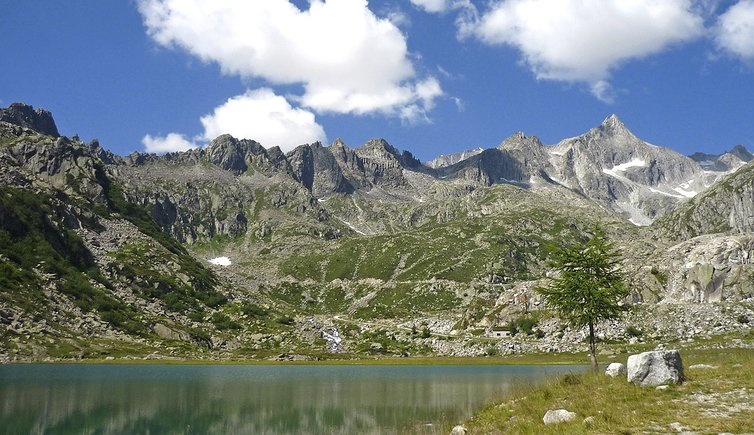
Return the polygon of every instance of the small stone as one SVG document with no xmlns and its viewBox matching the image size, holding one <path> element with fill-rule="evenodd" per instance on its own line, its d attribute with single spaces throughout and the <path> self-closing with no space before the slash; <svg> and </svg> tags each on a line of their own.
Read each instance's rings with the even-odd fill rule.
<svg viewBox="0 0 754 435">
<path fill-rule="evenodd" d="M 670 424 L 669 425 L 671 429 L 676 431 L 677 432 L 683 432 L 685 429 L 683 425 L 679 422 L 674 422 Z"/>
<path fill-rule="evenodd" d="M 688 367 L 690 369 L 717 369 L 718 367 L 719 366 L 715 366 L 706 364 L 696 364 Z"/>
<path fill-rule="evenodd" d="M 617 377 L 617 376 L 626 374 L 626 368 L 624 364 L 620 363 L 612 363 L 610 364 L 609 364 L 605 372 L 605 374 L 611 377 Z"/>
<path fill-rule="evenodd" d="M 576 418 L 576 413 L 568 411 L 564 409 L 559 409 L 557 410 L 548 410 L 544 416 L 543 421 L 545 425 L 554 424 L 571 421 Z"/>
<path fill-rule="evenodd" d="M 588 426 L 593 424 L 595 419 L 594 418 L 593 416 L 588 416 L 583 420 L 583 424 Z"/>
<path fill-rule="evenodd" d="M 458 425 L 452 428 L 450 435 L 465 435 L 467 431 L 467 430 L 464 426 L 460 425 Z"/>
<path fill-rule="evenodd" d="M 660 385 L 662 386 L 658 386 L 657 385 L 656 390 L 667 390 L 669 388 L 668 385 Z"/>
</svg>

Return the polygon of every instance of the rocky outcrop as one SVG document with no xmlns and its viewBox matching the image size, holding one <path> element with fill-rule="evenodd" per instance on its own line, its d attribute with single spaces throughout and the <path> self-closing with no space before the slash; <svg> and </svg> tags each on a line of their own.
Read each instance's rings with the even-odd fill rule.
<svg viewBox="0 0 754 435">
<path fill-rule="evenodd" d="M 700 303 L 743 300 L 754 296 L 754 283 L 749 277 L 754 271 L 754 234 L 742 234 L 740 235 L 707 235 L 699 236 L 671 247 L 656 258 L 655 276 L 660 277 L 665 287 L 663 291 L 666 300 L 680 302 L 695 302 Z"/>
<path fill-rule="evenodd" d="M 654 386 L 683 383 L 684 379 L 683 365 L 680 352 L 676 350 L 663 350 L 659 351 L 651 351 L 629 356 L 627 366 L 627 371 L 628 381 L 637 385 L 644 386 Z"/>
<path fill-rule="evenodd" d="M 6 122 L 33 130 L 44 135 L 58 137 L 59 133 L 52 115 L 49 111 L 40 108 L 34 109 L 32 106 L 21 103 L 12 103 L 9 107 L 4 109 L 0 108 L 0 121 Z"/>
<path fill-rule="evenodd" d="M 229 135 L 222 135 L 212 141 L 203 152 L 209 162 L 227 171 L 232 172 L 237 175 L 259 172 L 267 176 L 272 176 L 280 173 L 289 175 L 293 174 L 290 164 L 278 147 L 267 149 L 254 140 L 239 140 Z"/>
</svg>

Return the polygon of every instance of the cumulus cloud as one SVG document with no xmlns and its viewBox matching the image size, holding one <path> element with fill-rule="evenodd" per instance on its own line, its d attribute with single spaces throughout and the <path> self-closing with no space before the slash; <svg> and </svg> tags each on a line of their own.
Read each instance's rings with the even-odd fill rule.
<svg viewBox="0 0 754 435">
<path fill-rule="evenodd" d="M 160 153 L 185 151 L 197 147 L 197 144 L 187 139 L 183 135 L 176 133 L 170 133 L 165 136 L 157 136 L 145 135 L 142 140 L 146 152 L 162 154 Z"/>
<path fill-rule="evenodd" d="M 230 98 L 223 104 L 214 109 L 212 113 L 202 117 L 201 122 L 204 128 L 203 138 L 209 141 L 222 134 L 230 134 L 237 138 L 252 139 L 259 142 L 266 147 L 278 146 L 284 151 L 289 151 L 301 144 L 319 141 L 326 141 L 325 131 L 316 121 L 313 113 L 300 108 L 294 108 L 284 97 L 276 95 L 271 89 L 263 88 L 258 90 L 248 91 L 244 94 Z"/>
<path fill-rule="evenodd" d="M 627 60 L 639 58 L 660 52 L 673 44 L 691 40 L 701 35 L 704 29 L 703 20 L 694 10 L 692 0 L 505 0 L 494 3 L 477 19 L 462 21 L 459 31 L 463 37 L 473 37 L 492 45 L 509 45 L 519 50 L 525 62 L 539 79 L 545 79 L 587 83 L 595 96 L 609 101 L 609 77 L 612 70 Z"/>
<path fill-rule="evenodd" d="M 754 0 L 742 0 L 731 7 L 719 17 L 715 30 L 715 39 L 718 46 L 725 51 L 733 55 L 748 61 L 754 60 Z"/>
<path fill-rule="evenodd" d="M 249 91 L 243 94 L 231 98 L 200 119 L 204 132 L 191 140 L 178 133 L 171 133 L 163 137 L 145 136 L 142 141 L 147 152 L 156 153 L 183 151 L 196 147 L 213 139 L 222 134 L 230 134 L 236 138 L 256 140 L 267 148 L 278 145 L 285 153 L 301 144 L 327 140 L 323 127 L 317 123 L 313 113 L 300 108 L 294 108 L 284 97 L 276 95 L 271 89 L 263 88 Z"/>
<path fill-rule="evenodd" d="M 207 62 L 217 63 L 226 74 L 262 78 L 272 84 L 302 84 L 305 91 L 295 99 L 298 103 L 320 112 L 363 114 L 369 113 L 400 114 L 402 108 L 425 103 L 417 93 L 416 73 L 408 52 L 405 36 L 390 19 L 377 17 L 369 8 L 366 0 L 310 0 L 308 9 L 302 10 L 288 0 L 246 1 L 242 0 L 139 0 L 138 6 L 148 33 L 157 43 L 166 47 L 179 47 Z"/>
</svg>

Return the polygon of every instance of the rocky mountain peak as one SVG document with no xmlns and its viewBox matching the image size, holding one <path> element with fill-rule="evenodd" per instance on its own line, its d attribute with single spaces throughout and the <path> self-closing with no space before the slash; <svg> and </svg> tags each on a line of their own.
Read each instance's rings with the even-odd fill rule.
<svg viewBox="0 0 754 435">
<path fill-rule="evenodd" d="M 518 131 L 503 141 L 497 148 L 502 150 L 512 148 L 521 148 L 542 147 L 543 145 L 540 139 L 536 136 L 527 136 L 523 131 Z"/>
<path fill-rule="evenodd" d="M 366 144 L 356 148 L 360 155 L 365 156 L 375 156 L 387 153 L 397 156 L 399 155 L 399 151 L 394 147 L 388 143 L 385 139 L 379 138 L 370 139 Z"/>
<path fill-rule="evenodd" d="M 343 138 L 336 138 L 330 146 L 330 147 L 334 149 L 339 148 L 349 148 L 347 144 L 341 139 Z"/>
<path fill-rule="evenodd" d="M 23 103 L 13 103 L 8 108 L 0 109 L 0 121 L 4 121 L 12 124 L 31 129 L 45 135 L 59 137 L 59 133 L 52 115 L 49 111 L 42 109 L 35 109 L 31 106 Z"/>
<path fill-rule="evenodd" d="M 611 136 L 616 136 L 630 138 L 636 138 L 625 125 L 618 117 L 616 114 L 612 114 L 605 119 L 596 130 L 600 133 L 604 135 Z"/>
</svg>

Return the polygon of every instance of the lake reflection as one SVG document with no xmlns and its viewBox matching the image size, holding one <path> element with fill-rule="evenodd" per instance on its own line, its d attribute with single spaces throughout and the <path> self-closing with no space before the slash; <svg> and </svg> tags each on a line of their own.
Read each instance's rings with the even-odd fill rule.
<svg viewBox="0 0 754 435">
<path fill-rule="evenodd" d="M 0 366 L 0 433 L 189 433 L 320 434 L 399 433 L 447 433 L 448 427 L 461 422 L 490 400 L 501 397 L 514 383 L 540 381 L 549 374 L 583 370 L 582 366 L 253 366 L 210 365 L 20 365 Z"/>
</svg>

